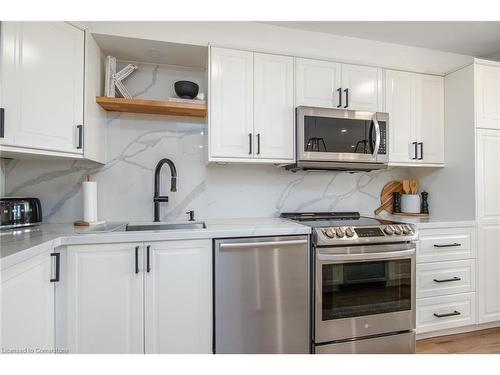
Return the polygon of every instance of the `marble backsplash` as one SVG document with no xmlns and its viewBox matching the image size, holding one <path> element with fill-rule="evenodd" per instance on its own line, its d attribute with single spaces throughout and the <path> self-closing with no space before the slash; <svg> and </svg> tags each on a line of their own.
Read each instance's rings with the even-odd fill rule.
<svg viewBox="0 0 500 375">
<path fill-rule="evenodd" d="M 170 181 L 169 170 L 165 165 L 162 175 L 162 195 L 169 195 L 170 201 L 162 204 L 161 220 L 185 220 L 187 210 L 195 210 L 197 218 L 260 217 L 278 216 L 281 211 L 350 211 L 354 210 L 369 214 L 379 205 L 379 194 L 385 182 L 408 177 L 408 170 L 400 168 L 369 172 L 355 173 L 324 171 L 290 172 L 272 165 L 227 164 L 223 165 L 206 165 L 206 124 L 202 121 L 142 115 L 109 113 L 107 127 L 108 163 L 103 166 L 85 161 L 63 160 L 5 160 L 2 167 L 6 194 L 38 197 L 42 202 L 44 221 L 55 223 L 71 222 L 82 217 L 81 183 L 89 173 L 98 183 L 99 218 L 111 221 L 152 221 L 154 169 L 159 160 L 166 157 L 174 161 L 178 171 L 177 192 L 169 192 Z M 198 83 L 202 92 L 206 92 L 205 73 L 178 69 L 164 69 L 157 66 L 144 65 L 126 84 L 135 97 L 154 98 L 164 98 L 170 96 L 173 82 L 180 79 L 189 79 Z"/>
</svg>

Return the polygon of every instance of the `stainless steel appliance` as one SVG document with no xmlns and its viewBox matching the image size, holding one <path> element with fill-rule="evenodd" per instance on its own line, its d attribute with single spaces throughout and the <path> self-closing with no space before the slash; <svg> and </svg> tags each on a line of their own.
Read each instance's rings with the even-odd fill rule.
<svg viewBox="0 0 500 375">
<path fill-rule="evenodd" d="M 41 204 L 38 198 L 14 197 L 5 197 L 0 199 L 0 229 L 6 229 L 38 225 L 42 223 L 42 213 Z"/>
<path fill-rule="evenodd" d="M 388 160 L 388 145 L 389 117 L 388 113 L 371 112 L 299 106 L 296 110 L 296 163 L 286 166 L 287 169 L 296 170 L 300 169 L 339 170 L 370 170 L 387 168 Z"/>
<path fill-rule="evenodd" d="M 266 237 L 216 240 L 214 248 L 214 353 L 243 353 L 247 354 L 274 353 L 310 353 L 311 345 L 310 337 L 309 288 L 309 236 L 285 236 L 283 237 Z"/>
<path fill-rule="evenodd" d="M 415 242 L 418 236 L 415 228 L 410 225 L 360 216 L 359 213 L 297 213 L 281 215 L 312 227 L 314 282 L 314 328 L 312 340 L 316 353 L 415 353 Z"/>
</svg>

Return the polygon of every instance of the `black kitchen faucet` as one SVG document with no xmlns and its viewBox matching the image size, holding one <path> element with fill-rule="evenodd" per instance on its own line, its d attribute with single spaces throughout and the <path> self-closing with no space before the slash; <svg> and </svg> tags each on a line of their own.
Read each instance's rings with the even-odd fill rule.
<svg viewBox="0 0 500 375">
<path fill-rule="evenodd" d="M 168 196 L 160 196 L 160 173 L 161 169 L 164 164 L 168 164 L 171 172 L 171 192 L 176 192 L 176 182 L 177 174 L 175 165 L 169 158 L 164 158 L 159 161 L 155 169 L 154 192 L 153 203 L 154 201 L 154 222 L 160 222 L 160 202 L 168 202 Z"/>
</svg>

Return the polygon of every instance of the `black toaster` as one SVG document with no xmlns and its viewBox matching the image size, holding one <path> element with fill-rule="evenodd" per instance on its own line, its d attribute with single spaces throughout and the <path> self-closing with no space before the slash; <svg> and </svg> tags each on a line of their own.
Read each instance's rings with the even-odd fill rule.
<svg viewBox="0 0 500 375">
<path fill-rule="evenodd" d="M 0 198 L 0 229 L 6 229 L 29 226 L 39 225 L 42 221 L 42 210 L 40 200 L 36 198 L 12 197 Z"/>
</svg>

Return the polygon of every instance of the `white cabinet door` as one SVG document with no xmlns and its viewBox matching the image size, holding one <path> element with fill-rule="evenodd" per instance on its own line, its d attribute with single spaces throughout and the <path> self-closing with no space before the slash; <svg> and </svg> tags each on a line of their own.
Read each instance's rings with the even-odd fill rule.
<svg viewBox="0 0 500 375">
<path fill-rule="evenodd" d="M 341 85 L 341 64 L 327 61 L 314 60 L 308 59 L 296 58 L 296 105 L 311 106 L 331 108 L 336 108 L 341 107 L 340 101 L 342 96 L 340 95 Z"/>
<path fill-rule="evenodd" d="M 479 316 L 479 322 L 482 323 L 496 321 L 500 320 L 500 224 L 493 224 L 489 225 L 479 225 L 478 230 L 478 272 Z"/>
<path fill-rule="evenodd" d="M 477 164 L 476 168 L 477 172 L 477 217 L 480 222 L 496 223 L 500 223 L 500 152 L 500 132 L 496 130 L 478 129 L 477 132 L 476 156 Z"/>
<path fill-rule="evenodd" d="M 389 115 L 389 159 L 390 163 L 412 163 L 416 161 L 415 149 L 416 144 L 415 103 L 415 77 L 413 73 L 386 70 L 386 108 Z"/>
<path fill-rule="evenodd" d="M 443 77 L 419 74 L 415 74 L 416 80 L 416 121 L 418 148 L 418 162 L 424 164 L 444 164 L 444 81 Z"/>
<path fill-rule="evenodd" d="M 352 110 L 369 111 L 377 112 L 383 109 L 382 101 L 383 96 L 382 83 L 382 70 L 378 68 L 372 67 L 353 65 L 342 64 L 342 82 L 341 86 L 343 95 L 343 108 Z"/>
<path fill-rule="evenodd" d="M 143 302 L 142 243 L 107 244 L 68 246 L 67 250 L 66 301 L 67 314 L 66 321 L 67 345 L 70 353 L 143 353 Z"/>
<path fill-rule="evenodd" d="M 253 53 L 251 52 L 212 47 L 211 51 L 210 74 L 210 89 L 209 152 L 210 158 L 252 158 L 254 153 L 253 140 Z"/>
<path fill-rule="evenodd" d="M 145 344 L 147 353 L 212 353 L 212 240 L 187 240 L 185 241 L 168 241 L 148 243 L 150 255 L 150 261 L 148 269 L 147 253 L 146 249 L 145 292 Z"/>
<path fill-rule="evenodd" d="M 54 350 L 55 341 L 54 320 L 54 284 L 50 282 L 52 270 L 52 262 L 51 251 L 47 251 L 41 254 L 1 271 L 0 294 L 1 318 L 1 331 L 0 346 L 3 351 L 27 349 L 36 353 L 37 349 Z"/>
<path fill-rule="evenodd" d="M 476 127 L 481 128 L 485 128 L 500 129 L 500 66 L 490 66 L 475 64 L 475 97 Z"/>
<path fill-rule="evenodd" d="M 254 119 L 255 153 L 258 158 L 280 160 L 294 160 L 294 136 L 295 132 L 294 121 L 294 110 L 293 71 L 294 63 L 292 57 L 267 54 L 254 53 Z"/>
<path fill-rule="evenodd" d="M 2 22 L 2 50 L 1 54 L 2 96 L 2 106 L 5 110 L 5 137 L 1 144 L 28 148 L 75 153 L 82 153 L 82 149 L 78 149 L 77 125 L 83 125 L 84 39 L 84 32 L 64 22 Z"/>
</svg>

